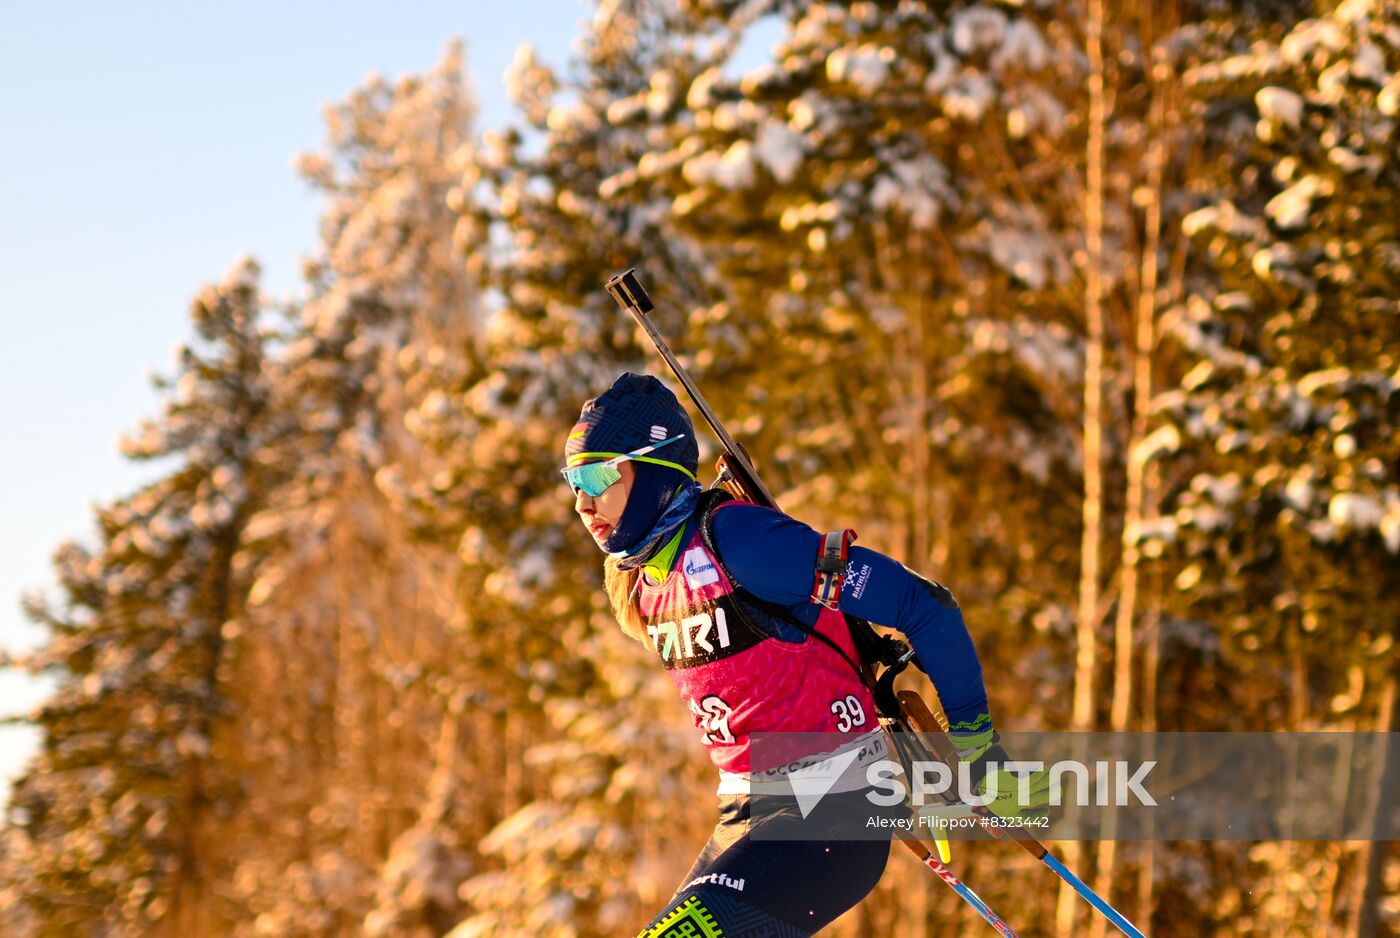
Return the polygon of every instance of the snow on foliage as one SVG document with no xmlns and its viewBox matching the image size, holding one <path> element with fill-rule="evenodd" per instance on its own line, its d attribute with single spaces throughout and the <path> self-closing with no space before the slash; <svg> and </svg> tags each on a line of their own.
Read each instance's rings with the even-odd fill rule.
<svg viewBox="0 0 1400 938">
<path fill-rule="evenodd" d="M 1079 344 L 1064 327 L 1056 324 L 1039 322 L 1027 317 L 1017 317 L 1010 322 L 992 319 L 969 319 L 967 325 L 971 331 L 971 344 L 976 349 L 1000 353 L 1012 353 L 1034 376 L 1050 385 L 1077 375 L 1082 366 Z"/>
<path fill-rule="evenodd" d="M 444 840 L 446 832 L 426 829 L 416 825 L 398 837 L 390 847 L 389 854 L 379 881 L 376 907 L 364 918 L 363 925 L 365 938 L 390 938 L 403 934 L 431 908 L 450 910 L 458 907 L 458 887 L 469 871 L 470 864 L 455 845 Z"/>
<path fill-rule="evenodd" d="M 876 211 L 905 213 L 916 228 L 931 229 L 937 224 L 944 205 L 957 208 L 957 195 L 949 184 L 947 168 L 933 156 L 924 155 L 915 159 L 896 161 L 890 164 L 887 172 L 878 176 L 870 193 L 869 203 Z"/>
<path fill-rule="evenodd" d="M 1322 51 L 1324 55 L 1342 51 L 1347 45 L 1347 36 L 1341 25 L 1331 17 L 1304 21 L 1293 28 L 1278 47 L 1284 61 L 1294 65 L 1301 64 L 1304 60 L 1312 57 L 1315 52 Z"/>
<path fill-rule="evenodd" d="M 480 844 L 481 850 L 488 855 L 499 856 L 509 862 L 522 859 L 535 843 L 544 842 L 552 838 L 561 825 L 569 821 L 570 811 L 566 805 L 541 801 L 528 804 L 500 823 Z"/>
<path fill-rule="evenodd" d="M 1180 523 L 1175 517 L 1160 517 L 1136 522 L 1125 528 L 1123 538 L 1125 543 L 1141 546 L 1144 555 L 1150 557 L 1160 557 L 1166 545 L 1170 545 L 1176 541 Z"/>
<path fill-rule="evenodd" d="M 755 155 L 760 162 L 765 165 L 779 183 L 787 184 L 792 181 L 803 158 L 802 137 L 779 121 L 765 121 L 758 131 L 754 145 Z"/>
<path fill-rule="evenodd" d="M 516 50 L 512 60 L 505 72 L 504 79 L 508 96 L 522 108 L 527 114 L 538 118 L 548 112 L 550 101 L 559 86 L 551 70 L 539 61 L 535 49 L 529 44 L 521 44 Z"/>
<path fill-rule="evenodd" d="M 1008 92 L 1007 109 L 1007 130 L 1013 138 L 1021 139 L 1035 132 L 1042 133 L 1052 139 L 1061 136 L 1066 127 L 1067 111 L 1065 104 L 1042 89 L 1034 86 L 1028 86 Z"/>
<path fill-rule="evenodd" d="M 1035 232 L 1019 227 L 1014 227 L 987 220 L 977 230 L 975 237 L 985 242 L 992 260 L 1005 271 L 1032 289 L 1042 289 L 1049 283 L 1054 268 L 1051 244 Z"/>
<path fill-rule="evenodd" d="M 1260 113 L 1263 118 L 1277 121 L 1284 126 L 1291 129 L 1297 129 L 1301 121 L 1303 110 L 1303 98 L 1289 89 L 1272 86 L 1262 89 L 1256 93 L 1255 100 Z"/>
<path fill-rule="evenodd" d="M 1336 493 L 1330 500 L 1328 506 L 1328 518 L 1339 528 L 1348 528 L 1366 530 L 1377 528 L 1386 515 L 1385 510 L 1379 499 L 1374 496 L 1355 493 Z"/>
<path fill-rule="evenodd" d="M 700 110 L 709 108 L 715 104 L 716 100 L 712 92 L 715 85 L 723 79 L 723 70 L 716 65 L 701 72 L 693 79 L 687 92 L 686 106 L 692 110 Z"/>
<path fill-rule="evenodd" d="M 1277 71 L 1285 61 L 1276 47 L 1269 46 L 1246 54 L 1234 56 L 1190 68 L 1182 77 L 1187 86 L 1214 84 L 1218 82 L 1271 75 Z"/>
<path fill-rule="evenodd" d="M 652 73 L 650 87 L 646 94 L 645 103 L 648 114 L 653 118 L 660 118 L 669 112 L 675 102 L 678 91 L 678 81 L 676 76 L 672 71 L 663 70 Z"/>
<path fill-rule="evenodd" d="M 1200 296 L 1191 295 L 1183 306 L 1169 311 L 1163 316 L 1162 331 L 1176 338 L 1190 351 L 1209 360 L 1213 365 L 1224 368 L 1243 368 L 1251 372 L 1258 368 L 1258 363 L 1250 356 L 1230 346 L 1210 326 L 1214 319 L 1213 305 Z M 1194 371 L 1187 374 L 1198 374 Z"/>
<path fill-rule="evenodd" d="M 978 4 L 956 11 L 953 16 L 950 31 L 952 46 L 961 54 L 968 55 L 981 51 L 998 49 L 1005 42 L 1008 22 L 1006 14 L 1001 11 Z"/>
<path fill-rule="evenodd" d="M 1388 78 L 1377 97 L 1377 106 L 1379 111 L 1387 117 L 1394 117 L 1400 114 L 1400 71 Z"/>
<path fill-rule="evenodd" d="M 1038 28 L 1027 19 L 1017 18 L 1008 23 L 1001 37 L 1001 44 L 991 56 L 990 63 L 999 73 L 1014 68 L 1039 71 L 1051 64 L 1051 50 Z"/>
<path fill-rule="evenodd" d="M 1192 478 L 1190 485 L 1191 491 L 1209 496 L 1212 501 L 1221 506 L 1227 506 L 1235 502 L 1242 494 L 1242 483 L 1238 474 L 1230 473 L 1224 476 L 1217 476 L 1207 473 L 1201 473 Z"/>
<path fill-rule="evenodd" d="M 971 123 L 981 120 L 996 100 L 996 90 L 990 79 L 983 74 L 974 72 L 960 76 L 948 85 L 943 92 L 943 105 L 946 113 L 951 117 Z"/>
<path fill-rule="evenodd" d="M 870 44 L 864 44 L 856 47 L 847 46 L 834 50 L 827 59 L 826 68 L 828 79 L 834 83 L 849 82 L 867 95 L 876 93 L 890 76 L 890 65 L 894 59 L 894 50 Z"/>
<path fill-rule="evenodd" d="M 1214 228 L 1234 237 L 1256 241 L 1262 241 L 1268 238 L 1267 229 L 1259 219 L 1242 212 L 1230 201 L 1226 200 L 1218 204 L 1204 207 L 1188 214 L 1182 221 L 1182 231 L 1189 236 L 1195 236 L 1210 228 Z"/>
<path fill-rule="evenodd" d="M 1133 461 L 1144 465 L 1166 454 L 1176 452 L 1181 444 L 1181 437 L 1177 428 L 1171 424 L 1164 424 L 1140 441 L 1131 454 Z"/>
<path fill-rule="evenodd" d="M 754 162 L 754 147 L 748 140 L 738 140 L 723 152 L 707 151 L 685 161 L 683 170 L 686 180 L 696 186 L 715 185 L 727 190 L 745 190 L 752 187 L 756 178 Z"/>
<path fill-rule="evenodd" d="M 1330 190 L 1330 186 L 1325 181 L 1314 175 L 1309 174 L 1275 196 L 1265 207 L 1265 213 L 1282 229 L 1289 230 L 1301 228 L 1307 223 L 1314 199 Z"/>
</svg>

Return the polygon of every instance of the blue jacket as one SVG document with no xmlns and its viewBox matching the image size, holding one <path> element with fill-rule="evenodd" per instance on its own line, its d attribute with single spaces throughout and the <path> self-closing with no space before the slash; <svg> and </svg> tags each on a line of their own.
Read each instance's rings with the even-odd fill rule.
<svg viewBox="0 0 1400 938">
<path fill-rule="evenodd" d="M 945 589 L 913 573 L 895 560 L 873 550 L 852 546 L 840 601 L 841 611 L 902 632 L 908 639 L 936 689 L 952 728 L 987 730 L 992 728 L 980 661 L 961 612 Z M 726 567 L 741 586 L 760 598 L 782 606 L 794 617 L 811 627 L 821 607 L 810 602 L 816 561 L 822 537 L 810 527 L 775 510 L 740 503 L 713 514 L 713 542 Z M 772 617 L 758 616 L 756 622 L 780 640 L 798 642 L 809 639 L 798 627 Z"/>
</svg>

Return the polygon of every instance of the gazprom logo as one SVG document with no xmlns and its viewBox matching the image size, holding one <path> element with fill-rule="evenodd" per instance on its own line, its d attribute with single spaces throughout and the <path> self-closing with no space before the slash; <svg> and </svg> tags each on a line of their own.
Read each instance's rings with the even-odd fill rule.
<svg viewBox="0 0 1400 938">
<path fill-rule="evenodd" d="M 714 564 L 701 547 L 693 548 L 684 555 L 682 562 L 682 570 L 688 582 L 693 586 L 702 586 L 718 582 L 719 576 Z"/>
</svg>

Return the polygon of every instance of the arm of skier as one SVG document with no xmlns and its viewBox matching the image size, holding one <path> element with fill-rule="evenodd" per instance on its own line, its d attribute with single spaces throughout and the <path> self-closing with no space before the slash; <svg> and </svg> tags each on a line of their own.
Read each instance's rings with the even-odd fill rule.
<svg viewBox="0 0 1400 938">
<path fill-rule="evenodd" d="M 848 558 L 850 563 L 840 599 L 841 611 L 899 630 L 907 637 L 938 693 L 959 748 L 991 740 L 992 726 L 980 662 L 960 609 L 947 589 L 926 579 L 887 556 L 866 548 L 850 547 Z M 737 580 L 754 594 L 797 611 L 817 609 L 809 603 L 821 535 L 806 525 L 771 509 L 745 504 L 724 506 L 712 516 L 716 549 Z"/>
</svg>

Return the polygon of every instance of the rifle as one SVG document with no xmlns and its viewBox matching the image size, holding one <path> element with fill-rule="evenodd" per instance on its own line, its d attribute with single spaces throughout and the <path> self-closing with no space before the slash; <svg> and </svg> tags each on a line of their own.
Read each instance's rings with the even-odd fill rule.
<svg viewBox="0 0 1400 938">
<path fill-rule="evenodd" d="M 762 506 L 778 509 L 776 499 L 759 478 L 746 452 L 727 431 L 699 390 L 679 362 L 666 341 L 648 315 L 655 307 L 636 277 L 634 267 L 609 279 L 605 287 L 621 307 L 632 315 L 651 340 L 725 449 L 716 464 L 717 476 L 714 485 L 724 488 L 738 498 Z"/>
<path fill-rule="evenodd" d="M 915 658 L 913 650 L 904 641 L 878 633 L 868 621 L 844 614 L 859 656 L 862 677 L 871 690 L 883 726 L 907 770 L 913 761 L 937 759 L 951 765 L 959 759 L 951 739 L 946 734 L 947 722 L 940 710 L 936 714 L 915 691 L 894 692 L 894 681 Z M 605 288 L 623 310 L 629 313 L 642 328 L 726 450 L 717 460 L 715 485 L 748 502 L 777 509 L 777 501 L 758 476 L 745 450 L 733 439 L 678 360 L 648 315 L 655 307 L 636 277 L 634 267 L 607 280 Z M 1143 938 L 1142 933 L 1059 862 L 1038 840 L 1020 827 L 1005 833 L 994 826 L 987 828 L 995 837 L 1008 836 L 1058 875 L 1127 936 Z M 920 860 L 980 913 L 1000 934 L 1014 938 L 1015 934 L 984 902 L 944 866 L 948 859 L 946 838 L 935 841 L 936 857 L 925 840 L 910 833 L 898 837 Z M 978 808 L 978 815 L 991 817 L 986 808 Z M 937 753 L 931 752 L 923 739 L 929 739 Z"/>
</svg>

